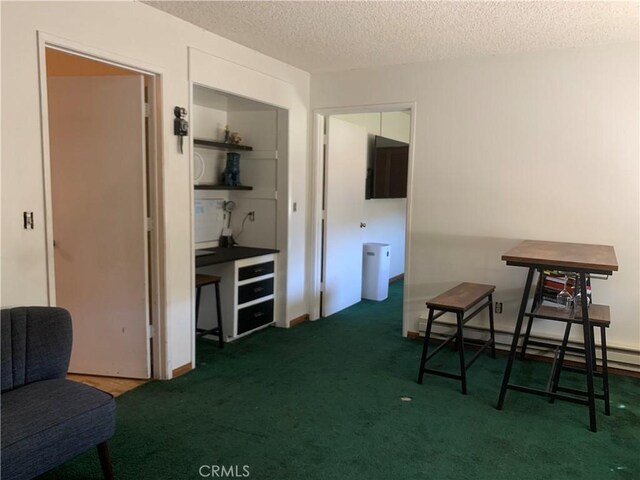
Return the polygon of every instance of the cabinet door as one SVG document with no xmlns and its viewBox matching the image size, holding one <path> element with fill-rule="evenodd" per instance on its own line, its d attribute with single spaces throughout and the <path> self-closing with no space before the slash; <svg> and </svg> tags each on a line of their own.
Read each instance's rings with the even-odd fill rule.
<svg viewBox="0 0 640 480">
<path fill-rule="evenodd" d="M 274 321 L 274 300 L 272 299 L 261 303 L 247 307 L 238 310 L 238 335 L 270 323 Z"/>
<path fill-rule="evenodd" d="M 267 278 L 259 281 L 243 285 L 238 287 L 238 304 L 240 305 L 272 294 L 274 290 L 274 278 Z"/>
<path fill-rule="evenodd" d="M 238 280 L 241 281 L 260 276 L 269 274 L 274 273 L 275 266 L 274 261 L 265 262 L 246 266 L 238 269 Z"/>
</svg>

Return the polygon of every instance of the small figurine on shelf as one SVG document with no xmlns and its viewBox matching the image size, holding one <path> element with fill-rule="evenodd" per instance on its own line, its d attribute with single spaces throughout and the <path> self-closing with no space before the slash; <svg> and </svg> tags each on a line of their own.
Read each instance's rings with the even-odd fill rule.
<svg viewBox="0 0 640 480">
<path fill-rule="evenodd" d="M 225 126 L 224 135 L 224 143 L 229 143 L 230 133 L 229 126 L 227 125 Z"/>
<path fill-rule="evenodd" d="M 242 138 L 238 132 L 235 132 L 231 133 L 229 138 L 229 142 L 233 144 L 238 145 L 241 143 L 242 139 Z"/>
</svg>

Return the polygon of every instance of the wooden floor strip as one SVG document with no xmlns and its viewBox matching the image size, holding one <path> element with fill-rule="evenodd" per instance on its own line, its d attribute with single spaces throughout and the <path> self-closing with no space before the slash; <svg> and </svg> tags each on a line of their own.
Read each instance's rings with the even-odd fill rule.
<svg viewBox="0 0 640 480">
<path fill-rule="evenodd" d="M 109 393 L 116 397 L 141 385 L 147 382 L 147 380 L 113 377 L 84 375 L 76 374 L 67 374 L 67 379 L 92 386 L 101 390 Z"/>
</svg>

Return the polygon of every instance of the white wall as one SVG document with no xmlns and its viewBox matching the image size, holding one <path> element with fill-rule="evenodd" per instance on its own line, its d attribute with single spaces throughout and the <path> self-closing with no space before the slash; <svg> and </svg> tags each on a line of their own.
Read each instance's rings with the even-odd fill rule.
<svg viewBox="0 0 640 480">
<path fill-rule="evenodd" d="M 47 280 L 45 248 L 43 168 L 41 134 L 37 32 L 41 31 L 102 53 L 107 57 L 115 57 L 162 73 L 161 103 L 163 111 L 161 133 L 164 140 L 162 155 L 165 237 L 166 313 L 168 358 L 162 368 L 167 372 L 191 362 L 191 323 L 192 319 L 191 268 L 193 264 L 189 212 L 191 207 L 190 148 L 178 155 L 173 130 L 173 107 L 189 105 L 188 46 L 247 68 L 241 83 L 258 82 L 266 75 L 288 83 L 295 95 L 291 140 L 289 146 L 289 178 L 307 179 L 307 111 L 309 92 L 309 74 L 208 32 L 146 5 L 136 2 L 2 2 L 2 225 L 2 305 L 47 304 Z M 287 253 L 289 284 L 293 290 L 286 293 L 289 319 L 306 313 L 305 283 L 306 181 L 291 183 L 289 200 L 297 202 L 297 212 L 289 214 L 288 237 L 291 247 Z M 22 230 L 22 211 L 34 211 L 36 229 Z"/>
<path fill-rule="evenodd" d="M 417 331 L 417 320 L 426 300 L 461 281 L 483 282 L 497 285 L 496 301 L 504 302 L 504 313 L 497 316 L 497 327 L 512 332 L 526 272 L 521 268 L 504 266 L 500 255 L 524 238 L 614 245 L 621 270 L 607 281 L 594 281 L 594 301 L 611 305 L 612 323 L 607 340 L 614 347 L 638 350 L 640 342 L 639 299 L 639 101 L 638 43 L 630 44 L 427 63 L 389 68 L 319 74 L 312 77 L 312 108 L 320 108 L 416 101 L 415 132 L 409 245 L 412 265 L 406 274 L 408 287 L 405 331 Z M 557 333 L 560 325 L 546 326 Z M 639 362 L 637 354 L 631 361 Z"/>
<path fill-rule="evenodd" d="M 377 242 L 390 244 L 390 262 L 389 279 L 404 273 L 405 263 L 406 202 L 406 198 L 394 198 L 392 199 L 373 199 L 363 200 L 363 221 L 368 225 L 363 231 L 363 242 Z M 370 113 L 335 115 L 335 117 L 360 126 L 366 129 L 367 133 L 374 135 L 380 135 L 403 142 L 408 143 L 410 135 L 410 115 L 403 112 L 380 112 L 376 113 Z"/>
</svg>

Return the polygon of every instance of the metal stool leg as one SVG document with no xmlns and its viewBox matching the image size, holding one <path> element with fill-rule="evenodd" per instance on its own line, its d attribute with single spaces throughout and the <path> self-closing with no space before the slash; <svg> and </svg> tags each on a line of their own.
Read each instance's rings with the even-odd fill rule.
<svg viewBox="0 0 640 480">
<path fill-rule="evenodd" d="M 572 324 L 571 322 L 567 322 L 563 339 L 559 352 L 557 361 L 555 362 L 554 369 L 552 373 L 552 382 L 549 390 L 554 393 L 556 393 L 558 388 L 561 373 L 562 369 L 567 346 L 570 334 Z M 550 396 L 549 402 L 554 404 L 554 398 Z"/>
<path fill-rule="evenodd" d="M 218 327 L 218 338 L 219 348 L 224 348 L 223 331 L 221 311 L 221 300 L 220 293 L 219 284 L 217 281 L 215 284 L 216 303 L 216 307 Z"/>
<path fill-rule="evenodd" d="M 593 339 L 589 322 L 588 305 L 588 301 L 586 287 L 586 280 L 584 272 L 580 272 L 580 287 L 582 298 L 582 322 L 584 339 L 586 372 L 587 376 L 587 390 L 589 413 L 590 431 L 597 432 L 594 388 L 593 375 L 592 349 Z"/>
<path fill-rule="evenodd" d="M 592 323 L 591 325 L 592 351 L 592 359 L 593 371 L 596 372 L 598 368 L 597 363 L 596 349 L 595 340 L 595 327 Z"/>
<path fill-rule="evenodd" d="M 467 394 L 466 381 L 466 368 L 464 354 L 463 322 L 463 313 L 459 312 L 456 316 L 457 316 L 457 335 L 459 352 L 461 375 L 461 381 L 462 385 L 461 390 L 463 394 Z"/>
<path fill-rule="evenodd" d="M 495 359 L 496 358 L 495 347 L 495 339 L 494 318 L 494 314 L 493 295 L 489 295 L 489 307 L 488 305 L 489 311 L 490 327 L 491 349 L 491 357 Z"/>
<path fill-rule="evenodd" d="M 196 296 L 195 317 L 195 326 L 197 330 L 199 313 L 199 309 L 201 292 L 201 287 L 197 286 L 199 287 L 196 287 Z"/>
<path fill-rule="evenodd" d="M 425 366 L 427 357 L 431 331 L 433 322 L 434 312 L 433 308 L 429 308 L 428 320 L 426 328 L 421 360 L 419 373 L 418 378 L 418 384 L 422 384 L 423 380 Z"/>
<path fill-rule="evenodd" d="M 601 342 L 602 364 L 603 388 L 604 397 L 605 405 L 605 415 L 609 416 L 610 414 L 609 384 L 608 379 L 608 367 L 607 354 L 606 339 L 605 326 L 600 326 L 601 334 Z"/>
</svg>

